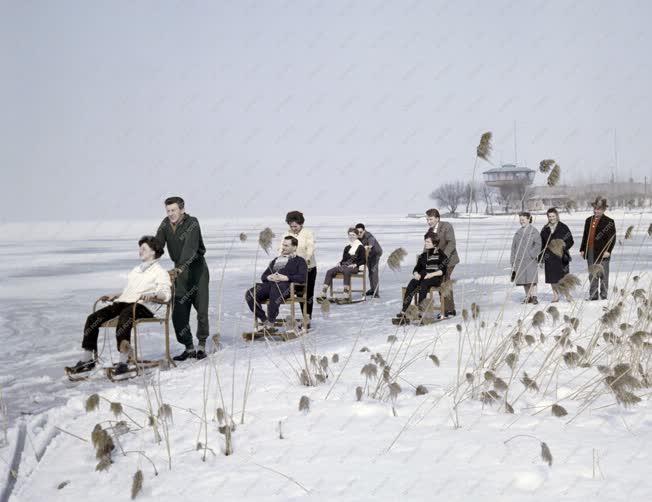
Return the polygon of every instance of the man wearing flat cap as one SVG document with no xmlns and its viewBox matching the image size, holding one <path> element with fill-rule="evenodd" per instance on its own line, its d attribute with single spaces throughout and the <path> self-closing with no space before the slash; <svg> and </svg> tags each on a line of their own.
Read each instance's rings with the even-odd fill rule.
<svg viewBox="0 0 652 502">
<path fill-rule="evenodd" d="M 609 276 L 609 265 L 612 251 L 614 247 L 616 238 L 616 229 L 614 220 L 604 214 L 608 206 L 606 198 L 598 196 L 592 204 L 594 214 L 585 221 L 584 230 L 580 250 L 581 256 L 587 260 L 590 280 L 589 300 L 606 299 L 608 294 Z"/>
</svg>

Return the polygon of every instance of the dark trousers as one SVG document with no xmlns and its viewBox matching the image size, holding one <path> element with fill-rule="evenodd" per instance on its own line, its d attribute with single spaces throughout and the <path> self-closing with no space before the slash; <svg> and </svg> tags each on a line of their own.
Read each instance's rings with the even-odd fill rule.
<svg viewBox="0 0 652 502">
<path fill-rule="evenodd" d="M 324 281 L 324 285 L 332 286 L 332 282 L 335 275 L 339 273 L 343 274 L 343 284 L 350 287 L 351 283 L 351 278 L 352 274 L 356 274 L 359 270 L 357 266 L 353 267 L 339 265 L 336 267 L 332 268 L 327 271 Z"/>
<path fill-rule="evenodd" d="M 418 298 L 420 302 L 427 297 L 430 287 L 437 287 L 441 285 L 441 276 L 428 279 L 417 280 L 413 279 L 408 283 L 403 301 L 403 306 L 402 311 L 405 312 L 412 301 L 415 294 L 418 290 Z"/>
<path fill-rule="evenodd" d="M 606 299 L 608 295 L 609 275 L 609 269 L 610 257 L 608 258 L 600 257 L 598 260 L 594 255 L 594 251 L 590 249 L 586 253 L 587 258 L 587 262 L 589 269 L 590 286 L 589 291 L 589 295 L 591 299 L 598 299 L 598 288 L 601 299 Z M 601 265 L 604 270 L 599 273 L 591 273 L 591 269 L 594 264 L 597 265 Z"/>
<path fill-rule="evenodd" d="M 175 295 L 172 316 L 172 322 L 175 330 L 177 341 L 182 344 L 188 349 L 192 349 L 194 346 L 191 328 L 190 327 L 190 317 L 191 307 L 194 307 L 197 313 L 197 338 L 200 345 L 205 345 L 209 334 L 208 308 L 209 302 L 209 275 L 207 267 L 205 271 L 199 278 L 196 285 L 188 287 L 178 288 L 181 294 Z"/>
<path fill-rule="evenodd" d="M 101 325 L 106 322 L 117 317 L 118 321 L 116 331 L 117 346 L 119 351 L 120 344 L 123 340 L 130 341 L 131 330 L 133 323 L 132 311 L 134 303 L 116 302 L 96 311 L 88 316 L 85 324 L 82 345 L 82 349 L 97 352 L 97 342 Z M 141 304 L 137 304 L 136 309 L 136 319 L 147 318 L 152 318 L 153 314 L 148 308 Z"/>
<path fill-rule="evenodd" d="M 312 318 L 313 305 L 314 301 L 314 293 L 315 285 L 317 274 L 317 269 L 318 268 L 314 267 L 308 270 L 306 288 L 307 286 L 307 305 L 306 309 L 309 317 Z"/>
<path fill-rule="evenodd" d="M 368 262 L 367 264 L 370 287 L 369 289 L 375 293 L 378 293 L 379 279 L 379 267 L 380 255 L 368 256 Z"/>
<path fill-rule="evenodd" d="M 272 282 L 257 283 L 255 289 L 255 303 L 254 300 L 254 288 L 250 288 L 245 294 L 245 298 L 249 308 L 261 322 L 269 321 L 274 322 L 278 315 L 280 306 L 290 294 L 290 282 L 284 282 L 276 283 Z M 267 307 L 267 316 L 261 306 L 265 300 L 269 300 Z"/>
<path fill-rule="evenodd" d="M 447 292 L 448 294 L 444 298 L 444 303 L 446 312 L 451 312 L 455 310 L 455 305 L 452 284 L 450 284 Z M 444 278 L 444 282 L 447 282 L 451 280 L 451 276 L 455 266 L 448 266 Z"/>
</svg>

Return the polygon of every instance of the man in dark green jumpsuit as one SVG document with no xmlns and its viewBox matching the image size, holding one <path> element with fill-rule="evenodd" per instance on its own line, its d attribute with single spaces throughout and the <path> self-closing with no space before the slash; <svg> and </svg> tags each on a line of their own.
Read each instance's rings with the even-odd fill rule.
<svg viewBox="0 0 652 502">
<path fill-rule="evenodd" d="M 184 212 L 184 200 L 180 197 L 170 197 L 165 200 L 167 216 L 159 226 L 156 237 L 163 245 L 167 245 L 168 254 L 175 264 L 175 294 L 172 320 L 178 342 L 185 346 L 184 352 L 174 357 L 174 360 L 181 361 L 191 358 L 203 359 L 206 355 L 206 342 L 209 333 L 208 314 L 209 295 L 208 291 L 209 279 L 209 271 L 204 257 L 205 249 L 198 220 Z M 191 307 L 193 305 L 197 313 L 197 330 L 198 348 L 195 352 L 192 334 L 189 323 Z"/>
</svg>

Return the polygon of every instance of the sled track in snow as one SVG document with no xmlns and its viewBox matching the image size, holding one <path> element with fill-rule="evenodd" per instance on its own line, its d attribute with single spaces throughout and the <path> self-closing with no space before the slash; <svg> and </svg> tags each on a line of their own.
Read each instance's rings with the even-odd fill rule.
<svg viewBox="0 0 652 502">
<path fill-rule="evenodd" d="M 22 455 L 24 449 L 27 430 L 26 426 L 24 423 L 20 425 L 17 436 L 16 445 L 13 457 L 11 461 L 7 478 L 5 485 L 0 496 L 0 502 L 8 502 L 16 482 Z"/>
</svg>

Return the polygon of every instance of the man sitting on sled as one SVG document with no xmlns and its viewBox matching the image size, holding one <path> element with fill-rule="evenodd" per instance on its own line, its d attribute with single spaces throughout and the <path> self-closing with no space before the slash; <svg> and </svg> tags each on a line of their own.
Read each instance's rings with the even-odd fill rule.
<svg viewBox="0 0 652 502">
<path fill-rule="evenodd" d="M 111 304 L 90 314 L 87 318 L 85 325 L 82 346 L 84 350 L 82 357 L 74 366 L 65 368 L 69 374 L 76 374 L 89 371 L 95 368 L 97 351 L 97 341 L 101 325 L 114 318 L 118 318 L 116 330 L 117 345 L 119 352 L 122 340 L 129 342 L 131 337 L 133 304 L 137 303 L 135 314 L 137 319 L 153 317 L 153 313 L 142 303 L 151 300 L 169 301 L 171 294 L 171 281 L 168 273 L 160 264 L 158 260 L 163 255 L 163 246 L 152 236 L 144 236 L 138 241 L 139 247 L 139 255 L 142 262 L 129 272 L 126 286 L 120 295 L 105 295 L 100 299 Z M 114 375 L 119 375 L 128 371 L 127 359 L 129 355 L 120 351 L 120 361 L 114 371 Z"/>
<path fill-rule="evenodd" d="M 424 251 L 419 257 L 416 265 L 413 271 L 413 279 L 408 283 L 403 301 L 402 311 L 396 317 L 400 319 L 406 317 L 405 313 L 417 291 L 420 304 L 420 308 L 424 307 L 423 303 L 427 299 L 428 293 L 431 287 L 437 287 L 441 286 L 444 275 L 445 277 L 447 257 L 438 247 L 439 241 L 434 233 L 428 232 L 424 238 Z"/>
<path fill-rule="evenodd" d="M 271 261 L 261 277 L 262 283 L 257 283 L 255 288 L 251 288 L 245 293 L 245 298 L 250 309 L 263 324 L 262 329 L 267 331 L 271 330 L 278 315 L 280 306 L 290 294 L 290 283 L 305 284 L 307 275 L 307 264 L 305 259 L 296 255 L 298 240 L 292 236 L 288 236 L 283 239 L 281 255 Z M 261 306 L 261 303 L 269 299 L 266 315 Z"/>
</svg>

